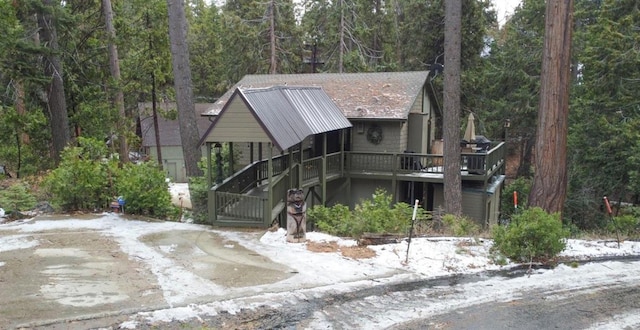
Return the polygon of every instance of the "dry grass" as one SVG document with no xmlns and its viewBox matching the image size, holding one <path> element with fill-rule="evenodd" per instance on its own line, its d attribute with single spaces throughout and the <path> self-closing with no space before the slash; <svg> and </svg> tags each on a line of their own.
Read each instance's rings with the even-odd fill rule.
<svg viewBox="0 0 640 330">
<path fill-rule="evenodd" d="M 345 257 L 356 259 L 364 259 L 371 258 L 376 256 L 376 252 L 369 248 L 364 246 L 340 246 L 334 241 L 330 242 L 307 242 L 307 250 L 318 253 L 328 253 L 339 252 Z"/>
</svg>

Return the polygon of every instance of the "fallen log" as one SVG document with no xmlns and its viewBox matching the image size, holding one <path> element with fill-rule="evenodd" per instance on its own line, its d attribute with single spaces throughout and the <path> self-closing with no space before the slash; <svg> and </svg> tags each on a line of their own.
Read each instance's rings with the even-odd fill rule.
<svg viewBox="0 0 640 330">
<path fill-rule="evenodd" d="M 364 233 L 358 241 L 358 245 L 362 246 L 373 245 L 377 245 L 397 243 L 401 242 L 405 235 L 395 234 L 386 234 Z"/>
</svg>

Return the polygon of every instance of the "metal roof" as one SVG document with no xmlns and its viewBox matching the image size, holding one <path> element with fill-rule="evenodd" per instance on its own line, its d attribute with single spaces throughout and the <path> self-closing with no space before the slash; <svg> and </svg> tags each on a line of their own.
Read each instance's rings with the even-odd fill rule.
<svg viewBox="0 0 640 330">
<path fill-rule="evenodd" d="M 414 72 L 385 72 L 363 73 L 333 73 L 299 74 L 249 75 L 245 76 L 231 89 L 218 99 L 204 115 L 215 115 L 219 113 L 237 88 L 259 88 L 279 85 L 296 86 L 314 86 L 321 87 L 337 106 L 345 117 L 352 119 L 387 119 L 406 120 L 413 104 L 420 95 L 423 87 L 427 82 L 429 71 L 416 71 Z"/>
<path fill-rule="evenodd" d="M 275 86 L 267 88 L 238 88 L 230 98 L 228 104 L 235 97 L 241 97 L 247 105 L 248 110 L 252 112 L 259 123 L 277 148 L 284 150 L 301 142 L 309 136 L 326 132 L 352 127 L 349 121 L 326 93 L 320 87 L 286 86 Z M 215 129 L 218 119 L 216 119 L 205 134 L 205 138 L 211 130 Z M 225 114 L 224 107 L 216 118 L 222 118 Z"/>
</svg>

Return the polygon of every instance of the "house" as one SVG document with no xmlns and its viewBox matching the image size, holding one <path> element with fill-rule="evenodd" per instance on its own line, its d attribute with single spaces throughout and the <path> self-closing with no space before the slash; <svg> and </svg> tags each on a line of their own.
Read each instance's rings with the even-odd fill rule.
<svg viewBox="0 0 640 330">
<path fill-rule="evenodd" d="M 440 127 L 441 117 L 440 108 L 431 85 L 428 71 L 415 72 L 385 72 L 379 73 L 247 75 L 217 101 L 207 114 L 216 116 L 200 142 L 210 150 L 225 143 L 240 154 L 238 163 L 230 167 L 239 169 L 230 177 L 213 185 L 212 160 L 209 158 L 209 217 L 214 225 L 268 226 L 275 220 L 284 218 L 282 212 L 287 188 L 303 188 L 307 205 L 342 203 L 352 207 L 363 199 L 369 198 L 377 188 L 382 188 L 393 195 L 395 200 L 410 202 L 418 199 L 426 210 L 435 210 L 443 205 L 443 163 Z M 471 144 L 461 149 L 461 171 L 463 191 L 463 213 L 483 225 L 495 223 L 498 219 L 500 190 L 504 179 L 504 143 L 491 143 L 480 150 Z"/>
<path fill-rule="evenodd" d="M 174 182 L 187 182 L 179 125 L 177 118 L 177 107 L 175 102 L 157 102 L 156 107 L 158 114 L 158 125 L 160 148 L 163 169 L 166 173 L 167 178 Z M 146 155 L 151 159 L 158 161 L 158 150 L 156 140 L 152 111 L 152 103 L 138 103 L 139 123 L 139 133 L 141 140 L 142 153 Z M 204 117 L 200 114 L 210 111 L 214 104 L 212 103 L 197 103 L 194 105 L 200 137 L 201 137 L 211 124 L 210 117 Z M 168 119 L 165 117 L 171 117 L 172 111 L 174 119 Z"/>
</svg>

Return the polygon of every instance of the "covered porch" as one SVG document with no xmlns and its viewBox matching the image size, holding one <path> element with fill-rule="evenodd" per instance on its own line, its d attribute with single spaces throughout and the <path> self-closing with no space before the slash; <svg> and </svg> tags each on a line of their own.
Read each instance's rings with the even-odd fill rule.
<svg viewBox="0 0 640 330">
<path fill-rule="evenodd" d="M 326 183 L 343 175 L 345 157 L 344 142 L 346 131 L 351 128 L 351 124 L 324 91 L 317 87 L 300 87 L 277 86 L 268 88 L 236 90 L 205 134 L 201 143 L 207 146 L 208 183 L 211 188 L 208 193 L 208 213 L 213 225 L 267 227 L 284 212 L 286 191 L 291 188 L 318 187 L 312 190 L 320 200 L 327 201 Z M 218 173 L 213 173 L 212 151 L 215 146 L 225 142 L 257 144 L 266 154 L 262 159 L 251 163 L 222 182 L 213 182 Z M 302 144 L 309 137 L 321 137 L 323 142 L 319 156 L 312 157 Z M 341 141 L 339 150 L 327 150 L 329 135 L 333 139 L 337 138 Z"/>
</svg>

